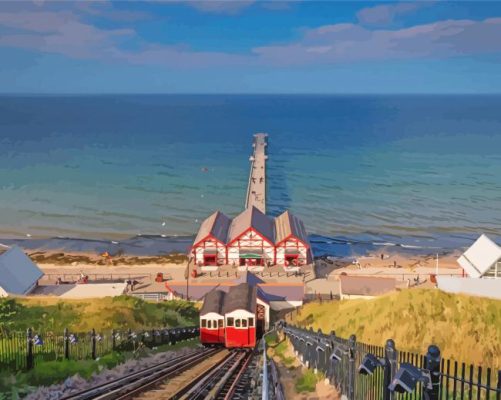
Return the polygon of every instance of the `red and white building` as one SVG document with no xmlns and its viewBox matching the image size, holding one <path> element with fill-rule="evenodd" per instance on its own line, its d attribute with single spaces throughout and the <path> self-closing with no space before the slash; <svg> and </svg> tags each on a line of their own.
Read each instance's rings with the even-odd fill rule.
<svg viewBox="0 0 501 400">
<path fill-rule="evenodd" d="M 203 344 L 224 344 L 225 340 L 225 334 L 224 321 L 225 317 L 222 310 L 226 294 L 224 291 L 213 289 L 205 295 L 204 303 L 200 311 L 200 339 Z"/>
<path fill-rule="evenodd" d="M 303 222 L 288 211 L 275 218 L 269 217 L 255 207 L 249 207 L 232 220 L 225 215 L 218 211 L 207 218 L 202 224 L 198 233 L 191 251 L 195 264 L 206 269 L 215 269 L 221 265 L 232 265 L 242 267 L 261 267 L 275 265 L 281 265 L 289 267 L 299 266 L 311 263 L 313 258 L 311 248 Z"/>
<path fill-rule="evenodd" d="M 275 218 L 275 249 L 276 253 L 275 260 L 276 264 L 287 266 L 301 266 L 312 262 L 312 254 L 306 231 L 303 223 L 300 219 L 293 215 L 287 210 L 279 216 Z"/>
<path fill-rule="evenodd" d="M 273 220 L 268 217 L 255 207 L 250 207 L 233 219 L 229 231 L 227 245 L 227 253 L 228 255 L 227 264 L 239 266 L 256 266 L 275 265 L 275 259 L 274 230 Z"/>
<path fill-rule="evenodd" d="M 210 267 L 217 267 L 219 265 L 227 264 L 227 248 L 226 244 L 229 228 L 231 223 L 231 219 L 221 212 L 217 211 L 203 221 L 196 238 L 192 250 L 195 265 Z"/>
</svg>

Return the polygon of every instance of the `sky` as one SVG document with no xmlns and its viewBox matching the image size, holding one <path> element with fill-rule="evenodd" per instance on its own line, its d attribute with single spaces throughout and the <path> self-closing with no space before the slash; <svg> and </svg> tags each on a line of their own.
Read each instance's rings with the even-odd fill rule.
<svg viewBox="0 0 501 400">
<path fill-rule="evenodd" d="M 403 2 L 323 1 L 182 1 L 78 1 L 19 0 L 0 2 L 0 93 L 313 93 L 318 94 L 397 93 L 501 93 L 501 2 L 431 1 Z"/>
</svg>

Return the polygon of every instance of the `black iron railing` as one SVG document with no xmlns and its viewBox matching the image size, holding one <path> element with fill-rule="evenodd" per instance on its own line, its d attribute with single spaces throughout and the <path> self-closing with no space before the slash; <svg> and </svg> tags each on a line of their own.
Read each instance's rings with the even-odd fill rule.
<svg viewBox="0 0 501 400">
<path fill-rule="evenodd" d="M 501 370 L 494 371 L 490 368 L 477 367 L 441 358 L 439 347 L 433 345 L 429 346 L 427 354 L 423 355 L 407 352 L 398 351 L 393 340 L 389 339 L 384 347 L 358 343 L 354 334 L 347 340 L 336 336 L 333 332 L 325 334 L 320 331 L 316 332 L 284 324 L 283 332 L 290 341 L 296 354 L 304 365 L 324 375 L 347 400 L 378 399 L 386 400 L 401 399 L 416 399 L 447 400 L 452 399 L 501 400 Z"/>
<path fill-rule="evenodd" d="M 173 344 L 198 337 L 199 333 L 199 327 L 186 327 L 182 328 L 168 328 L 136 331 L 130 330 L 115 330 L 103 332 L 99 332 L 94 329 L 88 332 L 72 332 L 66 328 L 63 333 L 45 332 L 36 332 L 30 329 L 25 332 L 16 332 L 5 334 L 0 334 L 0 370 L 8 370 L 13 372 L 32 369 L 38 363 L 44 361 L 55 361 L 69 359 L 77 360 L 94 359 L 116 351 L 134 351 L 144 347 L 151 348 L 167 344 Z"/>
</svg>

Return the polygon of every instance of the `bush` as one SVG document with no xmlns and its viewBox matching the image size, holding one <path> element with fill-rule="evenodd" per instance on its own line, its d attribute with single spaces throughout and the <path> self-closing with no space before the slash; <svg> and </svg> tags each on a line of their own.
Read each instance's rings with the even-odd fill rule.
<svg viewBox="0 0 501 400">
<path fill-rule="evenodd" d="M 296 381 L 295 386 L 296 392 L 300 393 L 307 392 L 314 392 L 316 388 L 317 378 L 316 374 L 311 370 L 307 369 L 309 370 L 304 371 L 304 372 L 300 378 Z"/>
</svg>

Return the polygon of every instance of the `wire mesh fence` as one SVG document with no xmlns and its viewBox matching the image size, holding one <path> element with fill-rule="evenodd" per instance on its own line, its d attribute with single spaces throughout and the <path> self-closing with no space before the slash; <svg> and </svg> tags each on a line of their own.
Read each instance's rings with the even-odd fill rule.
<svg viewBox="0 0 501 400">
<path fill-rule="evenodd" d="M 116 351 L 133 351 L 141 347 L 147 347 L 151 348 L 167 344 L 173 344 L 198 337 L 199 331 L 198 327 L 184 327 L 182 328 L 165 328 L 135 331 L 130 330 L 115 330 L 98 332 L 94 329 L 88 332 L 72 332 L 67 329 L 60 333 L 48 332 L 36 332 L 30 329 L 25 332 L 0 333 L 0 370 L 6 370 L 14 372 L 22 370 L 29 370 L 39 363 L 45 361 L 55 361 L 67 359 L 78 360 L 95 359 Z"/>
<path fill-rule="evenodd" d="M 396 350 L 394 340 L 389 339 L 384 347 L 357 342 L 354 334 L 348 339 L 338 338 L 333 332 L 326 334 L 284 324 L 283 332 L 290 341 L 297 356 L 304 365 L 324 374 L 331 384 L 337 388 L 341 396 L 345 396 L 349 400 L 364 400 L 419 399 L 442 400 L 456 399 L 501 400 L 501 370 L 495 371 L 490 368 L 483 368 L 441 358 L 439 348 L 431 344 L 426 355 Z"/>
</svg>

